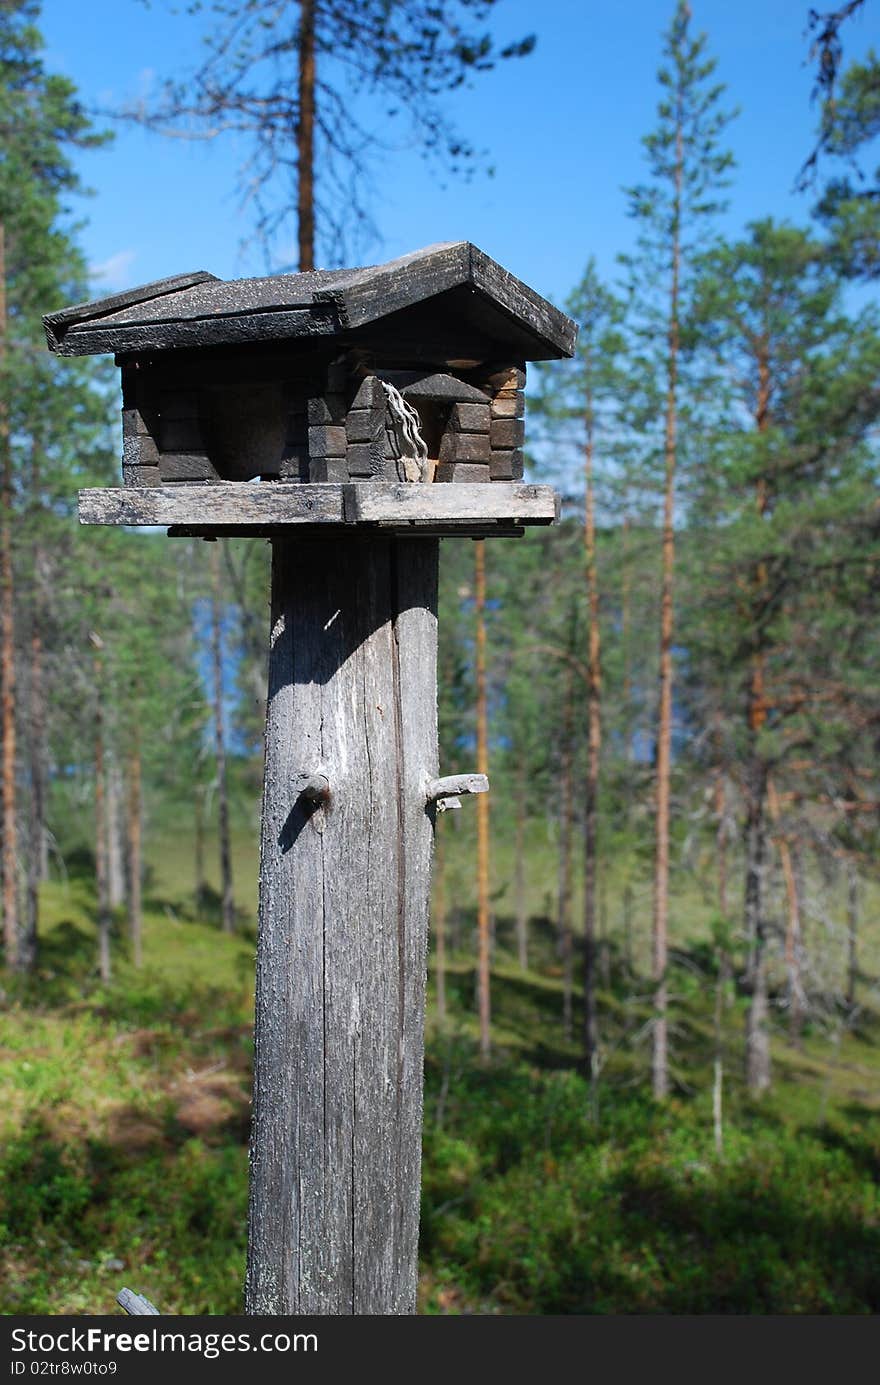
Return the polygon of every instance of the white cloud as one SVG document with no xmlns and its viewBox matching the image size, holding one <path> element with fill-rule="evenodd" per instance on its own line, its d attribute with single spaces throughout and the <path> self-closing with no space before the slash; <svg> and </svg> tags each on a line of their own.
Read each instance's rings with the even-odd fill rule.
<svg viewBox="0 0 880 1385">
<path fill-rule="evenodd" d="M 91 278 L 99 283 L 102 288 L 113 290 L 119 290 L 130 286 L 131 282 L 130 269 L 137 257 L 137 252 L 132 249 L 126 249 L 118 252 L 99 264 L 89 266 L 89 273 Z"/>
</svg>

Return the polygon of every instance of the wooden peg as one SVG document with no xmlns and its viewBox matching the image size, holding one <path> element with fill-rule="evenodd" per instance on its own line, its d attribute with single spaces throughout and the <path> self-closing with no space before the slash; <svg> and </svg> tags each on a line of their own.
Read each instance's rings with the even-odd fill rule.
<svg viewBox="0 0 880 1385">
<path fill-rule="evenodd" d="M 488 792 L 489 788 L 488 777 L 482 774 L 473 773 L 467 774 L 448 776 L 429 781 L 426 791 L 426 799 L 428 803 L 461 795 L 476 794 Z"/>
<path fill-rule="evenodd" d="M 297 792 L 297 796 L 315 803 L 326 803 L 330 796 L 330 787 L 328 778 L 321 772 L 305 772 L 295 777 L 294 782 Z"/>
</svg>

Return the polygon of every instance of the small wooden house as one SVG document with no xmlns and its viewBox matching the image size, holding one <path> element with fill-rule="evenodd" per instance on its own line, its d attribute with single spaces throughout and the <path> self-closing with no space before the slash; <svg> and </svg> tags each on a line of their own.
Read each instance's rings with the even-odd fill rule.
<svg viewBox="0 0 880 1385">
<path fill-rule="evenodd" d="M 523 473 L 525 362 L 572 355 L 577 327 L 568 318 L 468 242 L 435 245 L 377 267 L 324 271 L 224 282 L 205 272 L 180 276 L 48 315 L 45 322 L 50 348 L 62 355 L 114 352 L 121 368 L 123 393 L 123 479 L 126 486 L 144 487 L 250 481 L 342 483 L 382 482 L 459 483 L 518 481 Z"/>
</svg>

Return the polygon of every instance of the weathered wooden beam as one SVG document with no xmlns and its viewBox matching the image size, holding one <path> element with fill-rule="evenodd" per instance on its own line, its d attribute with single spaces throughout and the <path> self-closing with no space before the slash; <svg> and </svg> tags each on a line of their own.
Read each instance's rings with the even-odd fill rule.
<svg viewBox="0 0 880 1385">
<path fill-rule="evenodd" d="M 54 348 L 60 356 L 108 353 L 138 353 L 170 348 L 185 349 L 302 337 L 310 338 L 333 335 L 338 329 L 337 315 L 331 310 L 320 313 L 313 307 L 307 310 L 279 311 L 270 313 L 232 314 L 169 322 L 158 321 L 134 324 L 117 324 L 99 319 L 70 327 Z"/>
<path fill-rule="evenodd" d="M 424 789 L 437 775 L 436 630 L 438 544 L 430 540 L 396 540 L 377 535 L 355 542 L 335 530 L 323 539 L 273 542 L 271 641 L 261 853 L 255 1040 L 255 1075 L 246 1296 L 246 1314 L 407 1314 L 415 1312 L 420 1169 L 424 1006 L 432 826 Z M 329 801 L 302 803 L 300 786 L 320 775 L 328 781 Z"/>
<path fill-rule="evenodd" d="M 195 271 L 151 282 L 142 286 L 112 295 L 95 302 L 73 305 L 45 316 L 44 323 L 49 349 L 57 350 L 66 330 L 74 324 L 159 298 L 199 284 L 216 281 L 216 277 L 206 271 Z"/>
<path fill-rule="evenodd" d="M 227 532 L 233 529 L 262 529 L 290 525 L 372 525 L 402 529 L 417 524 L 469 533 L 476 529 L 494 533 L 500 523 L 511 529 L 524 524 L 550 524 L 558 517 L 558 501 L 551 487 L 513 482 L 489 482 L 425 485 L 399 482 L 327 483 L 223 482 L 210 485 L 180 484 L 86 489 L 79 492 L 79 517 L 82 524 L 150 525 Z"/>
<path fill-rule="evenodd" d="M 398 523 L 371 525 L 361 530 L 353 526 L 329 532 L 347 533 L 352 536 L 379 532 L 398 537 L 409 537 L 504 538 L 519 538 L 525 535 L 525 527 L 504 521 L 487 521 L 479 523 L 472 521 L 449 521 L 443 522 L 402 520 Z M 277 538 L 286 527 L 275 524 L 213 526 L 209 524 L 196 525 L 168 526 L 167 537 L 199 538 L 211 541 L 221 538 L 242 537 L 264 539 Z M 327 524 L 311 526 L 304 524 L 295 526 L 297 537 L 305 537 L 328 532 Z"/>
<path fill-rule="evenodd" d="M 512 521 L 516 523 L 553 523 L 558 517 L 558 499 L 550 486 L 488 481 L 463 485 L 449 484 L 424 485 L 401 483 L 353 483 L 346 488 L 345 509 L 347 522 L 399 523 L 406 520 L 486 522 L 491 519 Z"/>
<path fill-rule="evenodd" d="M 245 525 L 309 523 L 343 523 L 343 486 L 338 484 L 262 483 L 229 482 L 209 486 L 180 484 L 160 486 L 86 489 L 79 492 L 79 517 L 82 524 L 158 525 L 209 525 L 216 529 Z"/>
</svg>

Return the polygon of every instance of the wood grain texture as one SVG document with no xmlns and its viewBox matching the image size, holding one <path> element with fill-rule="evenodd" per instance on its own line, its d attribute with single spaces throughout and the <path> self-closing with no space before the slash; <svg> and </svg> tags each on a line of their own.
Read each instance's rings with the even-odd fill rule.
<svg viewBox="0 0 880 1385">
<path fill-rule="evenodd" d="M 86 489 L 79 492 L 80 523 L 173 526 L 217 531 L 253 528 L 264 530 L 286 525 L 396 525 L 403 527 L 410 524 L 484 526 L 491 532 L 503 521 L 508 529 L 523 524 L 550 524 L 558 518 L 558 499 L 550 486 L 496 482 L 461 485 L 427 485 L 367 481 L 336 484 L 286 482 L 194 484 Z"/>
<path fill-rule="evenodd" d="M 223 483 L 211 486 L 181 484 L 140 489 L 133 487 L 88 489 L 79 492 L 79 519 L 83 524 L 165 525 L 210 525 L 220 528 L 231 526 L 288 523 L 343 523 L 343 486 L 271 482 L 267 483 Z"/>
<path fill-rule="evenodd" d="M 421 1139 L 424 998 L 432 826 L 425 805 L 425 784 L 437 774 L 436 669 L 437 542 L 376 537 L 365 541 L 273 542 L 272 622 L 261 857 L 255 1064 L 246 1310 L 248 1314 L 401 1314 L 415 1311 Z M 318 774 L 329 780 L 330 803 L 318 806 L 293 798 L 298 776 Z"/>
<path fill-rule="evenodd" d="M 462 521 L 510 520 L 514 523 L 552 523 L 558 516 L 558 499 L 550 486 L 487 482 L 483 484 L 452 485 L 384 484 L 374 483 L 352 484 L 346 487 L 345 510 L 347 522 Z"/>
</svg>

